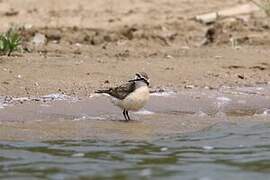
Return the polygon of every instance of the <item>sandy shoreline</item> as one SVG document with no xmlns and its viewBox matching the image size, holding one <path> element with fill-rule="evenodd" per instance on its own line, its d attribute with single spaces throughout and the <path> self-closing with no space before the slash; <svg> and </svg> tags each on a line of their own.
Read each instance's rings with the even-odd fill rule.
<svg viewBox="0 0 270 180">
<path fill-rule="evenodd" d="M 95 95 L 90 98 L 78 98 L 58 95 L 56 94 L 44 97 L 32 99 L 14 99 L 0 108 L 0 140 L 27 140 L 35 141 L 75 139 L 81 140 L 88 139 L 113 140 L 151 140 L 158 139 L 162 137 L 171 137 L 182 134 L 198 131 L 209 128 L 216 125 L 246 123 L 267 123 L 269 120 L 270 99 L 269 86 L 262 86 L 258 88 L 222 89 L 218 90 L 185 90 L 180 93 L 170 92 L 156 93 L 152 94 L 149 102 L 145 108 L 139 112 L 129 112 L 132 120 L 128 122 L 124 120 L 121 110 L 114 106 L 106 96 L 99 95 Z"/>
<path fill-rule="evenodd" d="M 42 3 L 41 7 L 38 2 L 31 0 L 19 3 L 8 0 L 1 1 L 2 8 L 0 10 L 5 16 L 0 20 L 3 30 L 12 23 L 24 27 L 21 31 L 25 41 L 23 46 L 30 52 L 16 52 L 13 57 L 0 56 L 0 63 L 0 95 L 23 96 L 37 96 L 60 92 L 70 95 L 87 96 L 96 89 L 107 86 L 113 86 L 132 77 L 136 71 L 147 71 L 150 75 L 153 89 L 166 88 L 180 91 L 184 88 L 218 88 L 224 85 L 229 86 L 255 86 L 259 84 L 266 84 L 270 82 L 269 43 L 267 24 L 268 20 L 262 17 L 248 16 L 249 20 L 245 22 L 237 19 L 220 21 L 215 26 L 217 32 L 214 43 L 206 46 L 197 46 L 204 40 L 206 29 L 212 26 L 203 25 L 188 18 L 195 15 L 237 5 L 237 1 L 223 2 L 213 0 L 203 1 L 197 1 L 191 7 L 191 2 L 183 1 L 163 1 L 159 4 L 137 0 L 134 4 L 128 1 L 122 4 L 119 8 L 117 1 L 82 1 L 78 3 L 71 1 L 66 6 L 66 1 L 59 1 L 52 7 L 48 1 Z M 31 43 L 35 33 L 45 34 L 47 41 L 45 45 L 35 46 Z M 237 47 L 232 46 L 229 37 L 239 40 Z M 11 11 L 17 12 L 10 15 L 6 15 Z"/>
<path fill-rule="evenodd" d="M 140 57 L 133 57 L 121 59 L 108 57 L 106 56 L 102 58 L 84 57 L 83 55 L 73 58 L 66 55 L 59 57 L 41 57 L 37 54 L 28 54 L 21 57 L 1 57 L 1 72 L 0 70 L 1 81 L 0 94 L 12 96 L 37 96 L 60 92 L 68 95 L 83 96 L 88 96 L 95 90 L 103 87 L 114 86 L 133 77 L 135 72 L 142 71 L 148 72 L 150 76 L 152 89 L 170 89 L 180 91 L 184 88 L 218 88 L 222 86 L 231 86 L 235 87 L 242 86 L 256 86 L 262 84 L 268 84 L 270 81 L 270 75 L 269 71 L 270 67 L 269 60 L 269 49 L 262 47 L 258 50 L 251 47 L 244 47 L 240 50 L 236 50 L 226 47 L 224 48 L 209 48 L 186 50 L 175 53 L 170 51 L 160 52 L 161 56 L 170 56 L 165 58 L 155 57 L 148 58 Z M 142 56 L 133 50 L 132 56 Z"/>
</svg>

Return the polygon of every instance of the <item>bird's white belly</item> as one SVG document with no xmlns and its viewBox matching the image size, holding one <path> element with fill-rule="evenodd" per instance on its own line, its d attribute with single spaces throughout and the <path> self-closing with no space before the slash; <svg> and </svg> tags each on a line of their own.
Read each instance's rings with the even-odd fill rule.
<svg viewBox="0 0 270 180">
<path fill-rule="evenodd" d="M 146 87 L 141 87 L 137 89 L 126 97 L 125 99 L 121 100 L 115 100 L 112 102 L 123 109 L 134 111 L 136 111 L 140 109 L 145 106 L 145 105 L 149 99 L 149 91 L 148 87 L 144 86 Z"/>
</svg>

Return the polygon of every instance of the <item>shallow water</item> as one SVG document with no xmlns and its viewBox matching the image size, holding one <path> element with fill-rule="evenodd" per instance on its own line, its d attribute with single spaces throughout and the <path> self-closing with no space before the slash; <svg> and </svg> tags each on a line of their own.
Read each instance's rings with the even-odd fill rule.
<svg viewBox="0 0 270 180">
<path fill-rule="evenodd" d="M 0 141 L 0 179 L 14 179 L 18 178 L 31 179 L 87 179 L 91 178 L 130 179 L 196 179 L 200 180 L 229 179 L 269 179 L 270 167 L 270 123 L 223 123 L 203 130 L 198 132 L 172 136 L 162 137 L 149 141 L 125 141 L 69 140 L 37 142 L 20 142 Z"/>
<path fill-rule="evenodd" d="M 0 100 L 2 107 L 0 110 L 0 140 L 49 140 L 74 139 L 131 140 L 149 140 L 154 139 L 159 135 L 171 135 L 197 131 L 222 122 L 255 121 L 267 122 L 269 120 L 270 108 L 270 86 L 257 88 L 241 88 L 235 89 L 225 88 L 218 90 L 203 90 L 199 91 L 193 90 L 183 91 L 179 93 L 169 92 L 156 93 L 152 94 L 149 102 L 145 108 L 139 112 L 134 113 L 130 111 L 130 115 L 133 120 L 128 123 L 125 123 L 121 110 L 114 106 L 110 102 L 109 98 L 105 96 L 96 95 L 86 98 L 70 97 L 59 94 L 54 94 L 42 97 L 22 98 L 7 98 Z"/>
<path fill-rule="evenodd" d="M 219 90 L 185 91 L 176 94 L 172 92 L 154 93 L 145 109 L 136 113 L 130 113 L 133 120 L 127 123 L 123 119 L 121 111 L 110 103 L 107 97 L 95 95 L 84 99 L 76 98 L 55 94 L 37 98 L 0 98 L 0 179 L 101 179 L 105 178 L 112 179 L 186 179 L 197 180 L 234 179 L 270 179 L 270 87 L 258 87 L 256 88 L 224 88 Z"/>
</svg>

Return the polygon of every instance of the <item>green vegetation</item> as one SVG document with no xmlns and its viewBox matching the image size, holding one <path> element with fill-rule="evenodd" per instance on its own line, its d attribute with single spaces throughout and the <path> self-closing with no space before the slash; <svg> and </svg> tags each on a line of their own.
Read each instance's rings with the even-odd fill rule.
<svg viewBox="0 0 270 180">
<path fill-rule="evenodd" d="M 18 47 L 21 43 L 21 38 L 20 36 L 14 28 L 10 28 L 8 31 L 2 34 L 0 34 L 0 55 L 6 55 L 10 56 L 12 52 L 18 49 Z"/>
<path fill-rule="evenodd" d="M 256 5 L 264 11 L 269 18 L 270 16 L 270 0 L 262 0 L 259 2 L 258 2 L 254 0 L 249 0 Z"/>
</svg>

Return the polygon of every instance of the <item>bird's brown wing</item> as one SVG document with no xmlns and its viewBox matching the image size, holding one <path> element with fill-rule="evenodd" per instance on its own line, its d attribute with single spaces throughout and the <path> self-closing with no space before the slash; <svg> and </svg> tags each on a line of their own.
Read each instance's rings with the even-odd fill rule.
<svg viewBox="0 0 270 180">
<path fill-rule="evenodd" d="M 113 88 L 110 89 L 108 93 L 109 94 L 114 97 L 122 100 L 123 99 L 129 94 L 135 90 L 135 82 L 129 82 L 127 83 L 126 83 L 120 86 Z"/>
</svg>

